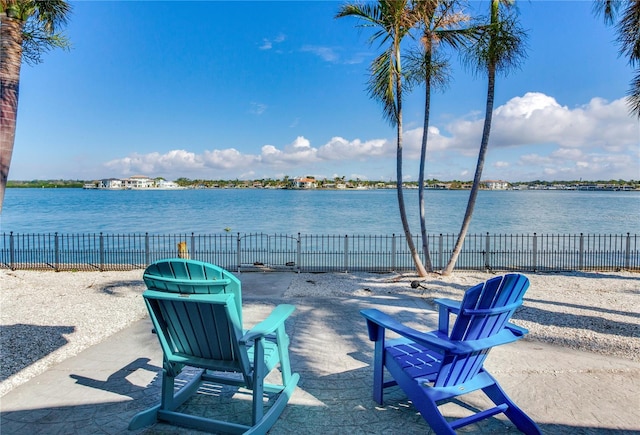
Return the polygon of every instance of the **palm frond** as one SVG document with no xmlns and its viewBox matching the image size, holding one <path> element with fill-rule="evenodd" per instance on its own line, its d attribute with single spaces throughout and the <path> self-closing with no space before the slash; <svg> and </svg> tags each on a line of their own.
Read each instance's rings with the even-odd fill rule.
<svg viewBox="0 0 640 435">
<path fill-rule="evenodd" d="M 392 125 L 396 125 L 398 121 L 398 117 L 395 90 L 395 78 L 393 57 L 389 51 L 385 51 L 375 58 L 370 67 L 371 73 L 368 84 L 369 96 L 382 104 L 384 118 L 389 121 Z"/>
<path fill-rule="evenodd" d="M 406 55 L 405 60 L 406 81 L 409 89 L 426 82 L 429 77 L 429 84 L 433 89 L 440 90 L 444 90 L 451 79 L 451 68 L 448 57 L 437 51 L 429 55 L 425 52 L 424 45 L 411 51 Z"/>
<path fill-rule="evenodd" d="M 629 63 L 633 66 L 640 63 L 640 0 L 629 0 L 626 7 L 623 12 L 617 25 L 617 31 L 618 35 L 617 40 L 620 45 L 620 54 L 629 57 Z"/>
<path fill-rule="evenodd" d="M 630 114 L 636 116 L 640 121 L 640 67 L 635 72 L 635 76 L 632 80 L 630 84 L 630 88 L 627 94 L 627 103 L 629 107 Z"/>
<path fill-rule="evenodd" d="M 477 74 L 484 74 L 490 64 L 495 67 L 496 71 L 505 75 L 512 69 L 519 68 L 526 58 L 526 42 L 527 34 L 519 24 L 515 13 L 503 14 L 497 22 L 487 25 L 480 22 L 476 26 L 480 30 L 477 40 L 471 45 L 466 47 L 462 52 L 462 64 Z"/>
<path fill-rule="evenodd" d="M 602 15 L 605 23 L 609 25 L 614 23 L 617 14 L 622 2 L 621 0 L 596 0 L 593 4 L 593 11 L 596 16 Z"/>
</svg>

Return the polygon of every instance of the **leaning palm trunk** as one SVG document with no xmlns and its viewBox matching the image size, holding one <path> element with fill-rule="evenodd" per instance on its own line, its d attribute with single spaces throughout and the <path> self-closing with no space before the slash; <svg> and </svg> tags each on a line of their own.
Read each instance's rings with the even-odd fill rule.
<svg viewBox="0 0 640 435">
<path fill-rule="evenodd" d="M 22 30 L 22 24 L 20 20 L 8 17 L 3 11 L 0 15 L 0 133 L 0 212 L 1 212 L 14 143 L 16 127 L 20 74 L 22 54 L 21 36 Z"/>
<path fill-rule="evenodd" d="M 396 163 L 397 181 L 397 191 L 399 211 L 404 233 L 410 253 L 416 267 L 417 274 L 421 277 L 427 276 L 427 271 L 424 266 L 413 241 L 406 213 L 403 191 L 403 175 L 402 164 L 403 160 L 402 111 L 402 78 L 400 74 L 396 74 L 395 81 L 396 79 L 397 127 L 397 159 Z M 400 63 L 399 56 L 395 60 Z"/>
<path fill-rule="evenodd" d="M 480 50 L 476 52 L 476 61 L 487 74 L 488 79 L 484 126 L 473 183 L 470 193 L 467 206 L 459 234 L 450 259 L 442 274 L 447 276 L 453 271 L 463 245 L 471 220 L 479 189 L 490 135 L 494 102 L 496 72 L 505 71 L 508 67 L 517 66 L 520 60 L 524 56 L 523 45 L 524 33 L 519 27 L 514 17 L 508 17 L 504 20 L 500 20 L 500 3 L 510 6 L 514 0 L 491 0 L 490 25 L 488 29 L 488 44 L 485 51 L 480 45 Z"/>
<path fill-rule="evenodd" d="M 425 109 L 423 133 L 421 147 L 421 152 L 418 182 L 419 207 L 421 231 L 422 245 L 425 261 L 425 267 L 428 272 L 433 272 L 433 268 L 430 255 L 427 230 L 426 227 L 425 202 L 425 194 L 424 177 L 426 162 L 426 157 L 428 138 L 428 133 L 430 106 L 431 82 L 430 73 L 427 73 L 425 79 Z M 429 58 L 427 62 L 430 66 L 431 57 L 430 53 L 426 54 Z"/>
<path fill-rule="evenodd" d="M 470 193 L 467 206 L 460 231 L 450 259 L 446 267 L 442 272 L 442 275 L 449 275 L 453 271 L 462 248 L 468 229 L 470 225 L 480 185 L 486 152 L 487 150 L 491 127 L 494 101 L 495 81 L 495 66 L 491 65 L 489 68 L 488 86 L 483 133 L 472 187 Z"/>
</svg>

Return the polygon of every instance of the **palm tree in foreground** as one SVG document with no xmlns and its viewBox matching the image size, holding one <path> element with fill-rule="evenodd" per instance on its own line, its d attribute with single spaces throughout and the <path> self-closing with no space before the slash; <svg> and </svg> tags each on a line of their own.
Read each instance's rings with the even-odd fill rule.
<svg viewBox="0 0 640 435">
<path fill-rule="evenodd" d="M 336 18 L 351 16 L 358 18 L 364 22 L 364 26 L 377 28 L 370 42 L 380 39 L 382 44 L 388 43 L 386 50 L 373 60 L 371 67 L 372 74 L 369 83 L 370 96 L 382 103 L 385 117 L 396 127 L 397 137 L 396 160 L 397 194 L 400 216 L 406 240 L 418 274 L 421 278 L 427 274 L 413 241 L 406 214 L 403 192 L 402 157 L 403 148 L 402 137 L 402 99 L 403 77 L 400 46 L 402 40 L 409 32 L 413 23 L 410 17 L 408 5 L 408 0 L 381 0 L 373 4 L 349 4 L 341 6 Z"/>
<path fill-rule="evenodd" d="M 67 17 L 70 12 L 70 6 L 66 1 L 58 0 L 0 0 L 0 188 L 0 212 L 1 212 L 14 144 L 15 137 L 21 64 L 23 60 L 30 64 L 36 64 L 41 62 L 41 55 L 52 48 L 57 47 L 65 48 L 69 45 L 67 39 L 56 31 L 58 27 L 66 23 Z"/>
<path fill-rule="evenodd" d="M 525 33 L 518 25 L 515 14 L 509 13 L 507 8 L 513 4 L 513 0 L 491 0 L 490 7 L 490 22 L 478 40 L 471 48 L 465 60 L 470 65 L 474 67 L 477 72 L 486 72 L 488 77 L 487 94 L 483 131 L 474 178 L 460 232 L 448 263 L 442 272 L 445 276 L 450 274 L 454 268 L 461 250 L 470 224 L 478 193 L 491 129 L 495 90 L 495 79 L 497 71 L 507 73 L 508 69 L 519 66 L 525 55 L 524 48 Z"/>
<path fill-rule="evenodd" d="M 409 74 L 411 82 L 424 83 L 425 87 L 425 101 L 424 118 L 418 181 L 418 191 L 422 246 L 424 254 L 426 271 L 432 272 L 433 268 L 430 256 L 428 237 L 426 227 L 424 182 L 430 113 L 431 91 L 447 84 L 449 62 L 441 56 L 438 48 L 443 45 L 447 46 L 456 50 L 462 47 L 465 42 L 476 33 L 473 29 L 460 28 L 461 24 L 467 21 L 469 17 L 457 10 L 459 0 L 414 0 L 412 10 L 420 32 L 420 41 L 419 50 L 410 56 Z"/>
<path fill-rule="evenodd" d="M 628 57 L 628 61 L 631 66 L 636 67 L 635 71 L 635 75 L 631 82 L 630 88 L 627 94 L 627 101 L 631 113 L 640 119 L 640 0 L 628 0 L 625 2 L 618 0 L 597 0 L 594 4 L 594 10 L 597 15 L 603 14 L 605 24 L 613 24 L 620 13 L 620 18 L 616 25 L 617 41 L 620 47 L 619 54 Z M 623 3 L 625 4 L 621 14 L 620 10 Z"/>
</svg>

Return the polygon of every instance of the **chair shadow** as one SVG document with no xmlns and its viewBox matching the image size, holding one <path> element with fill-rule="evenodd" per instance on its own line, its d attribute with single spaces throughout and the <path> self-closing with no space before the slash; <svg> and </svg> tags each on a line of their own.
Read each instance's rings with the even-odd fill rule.
<svg viewBox="0 0 640 435">
<path fill-rule="evenodd" d="M 637 322 L 622 322 L 603 318 L 597 315 L 598 312 L 607 313 L 611 313 L 632 318 L 638 318 L 638 313 L 610 310 L 599 307 L 562 303 L 550 301 L 526 298 L 525 305 L 516 311 L 514 318 L 535 323 L 540 323 L 541 318 L 545 319 L 545 325 L 551 325 L 566 328 L 573 328 L 588 329 L 598 333 L 630 337 L 638 337 L 638 333 Z M 594 315 L 580 315 L 563 312 L 561 315 L 553 316 L 541 316 L 548 311 L 527 305 L 527 302 L 570 307 L 594 312 Z"/>
<path fill-rule="evenodd" d="M 105 381 L 90 378 L 74 374 L 68 375 L 75 380 L 77 384 L 106 391 L 133 398 L 135 398 L 138 392 L 146 390 L 148 386 L 139 386 L 131 382 L 128 378 L 130 375 L 138 370 L 144 370 L 152 372 L 160 372 L 162 368 L 149 363 L 150 358 L 138 358 L 110 375 Z M 156 382 L 158 375 L 156 375 L 150 384 Z"/>
<path fill-rule="evenodd" d="M 116 296 L 120 293 L 120 289 L 127 289 L 139 287 L 143 291 L 145 288 L 144 283 L 141 279 L 139 280 L 119 281 L 115 281 L 106 284 L 102 286 L 99 290 L 100 292 L 108 295 L 112 295 Z"/>
<path fill-rule="evenodd" d="M 0 378 L 1 382 L 69 343 L 65 336 L 76 331 L 74 326 L 47 326 L 26 324 L 0 325 L 0 349 L 1 353 Z"/>
</svg>

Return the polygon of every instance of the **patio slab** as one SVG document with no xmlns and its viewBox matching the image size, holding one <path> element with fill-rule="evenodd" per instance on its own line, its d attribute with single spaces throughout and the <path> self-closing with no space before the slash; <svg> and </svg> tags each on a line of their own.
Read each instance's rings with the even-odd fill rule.
<svg viewBox="0 0 640 435">
<path fill-rule="evenodd" d="M 385 395 L 385 406 L 378 406 L 371 398 L 372 373 L 371 366 L 373 345 L 368 339 L 364 321 L 358 311 L 365 308 L 377 307 L 414 326 L 429 329 L 436 328 L 437 316 L 425 300 L 408 296 L 391 294 L 366 297 L 306 297 L 284 298 L 283 291 L 292 275 L 276 273 L 238 274 L 243 283 L 245 328 L 265 318 L 277 303 L 291 303 L 298 308 L 287 322 L 292 368 L 302 376 L 298 386 L 281 417 L 271 429 L 270 434 L 387 434 L 391 433 L 414 434 L 430 433 L 430 429 L 398 387 Z M 127 431 L 128 422 L 138 412 L 159 402 L 161 352 L 149 320 L 144 319 L 115 334 L 108 339 L 57 365 L 0 398 L 0 431 L 3 435 L 68 433 L 197 434 L 202 432 L 160 424 L 132 432 Z M 531 341 L 523 340 L 494 350 L 485 365 L 518 404 L 549 434 L 640 434 L 640 401 L 637 388 L 640 382 L 640 364 L 632 361 L 568 349 Z M 198 412 L 218 412 L 235 415 L 240 421 L 246 414 L 241 400 L 238 406 L 229 400 L 230 396 L 242 397 L 241 392 L 221 390 L 211 394 L 201 394 L 186 403 L 187 410 Z M 462 430 L 469 433 L 519 433 L 508 420 L 498 416 Z M 447 415 L 456 416 L 467 412 L 463 406 L 451 404 L 446 407 Z M 465 406 L 478 406 L 484 403 L 483 397 L 471 395 Z"/>
</svg>

